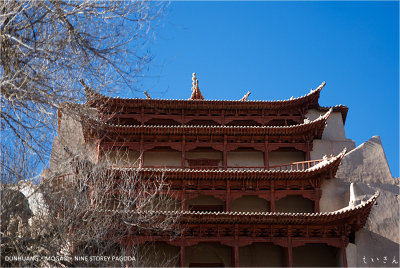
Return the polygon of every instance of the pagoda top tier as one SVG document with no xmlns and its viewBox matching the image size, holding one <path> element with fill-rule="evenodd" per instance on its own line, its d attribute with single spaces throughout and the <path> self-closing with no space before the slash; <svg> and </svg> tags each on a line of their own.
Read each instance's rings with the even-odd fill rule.
<svg viewBox="0 0 400 268">
<path fill-rule="evenodd" d="M 268 112 L 275 111 L 297 113 L 305 114 L 308 109 L 315 109 L 322 112 L 325 112 L 332 108 L 334 112 L 341 112 L 344 123 L 347 116 L 348 107 L 342 105 L 338 105 L 333 107 L 321 107 L 318 102 L 321 90 L 327 84 L 324 82 L 315 89 L 311 89 L 309 93 L 297 98 L 292 97 L 288 99 L 271 101 L 258 100 L 250 101 L 247 99 L 251 92 L 247 92 L 241 100 L 205 100 L 199 88 L 199 82 L 194 72 L 192 80 L 192 93 L 189 99 L 153 99 L 145 90 L 146 99 L 142 98 L 129 98 L 111 97 L 103 95 L 85 85 L 85 89 L 87 104 L 91 107 L 96 108 L 104 113 L 129 113 L 133 110 L 142 108 L 158 110 L 207 110 L 211 111 L 220 110 L 235 110 L 258 111 L 262 110 Z"/>
</svg>

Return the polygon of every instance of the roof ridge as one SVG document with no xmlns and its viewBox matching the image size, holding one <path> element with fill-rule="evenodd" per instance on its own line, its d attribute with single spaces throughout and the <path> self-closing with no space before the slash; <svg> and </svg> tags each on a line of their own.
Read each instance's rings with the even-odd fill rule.
<svg viewBox="0 0 400 268">
<path fill-rule="evenodd" d="M 98 98 L 105 98 L 119 100 L 136 100 L 140 101 L 140 100 L 148 102 L 161 101 L 177 101 L 188 102 L 195 99 L 190 98 L 188 99 L 171 99 L 153 98 L 149 99 L 145 98 L 124 98 L 117 96 L 107 96 L 103 94 L 98 92 L 87 86 L 87 91 L 85 86 L 85 91 L 86 97 L 96 96 Z M 289 102 L 297 100 L 319 93 L 326 84 L 324 80 L 316 89 L 311 89 L 310 92 L 298 97 L 294 98 L 293 97 L 281 100 L 254 100 L 246 101 L 246 103 L 250 103 L 254 102 L 259 103 L 270 103 Z M 223 101 L 230 102 L 243 103 L 243 101 L 239 100 L 216 99 L 212 99 L 208 100 L 203 97 L 198 86 L 198 79 L 197 84 L 198 93 L 195 94 L 201 93 L 199 95 L 195 95 L 201 97 L 195 100 L 207 102 Z M 197 79 L 194 72 L 193 74 L 195 79 Z M 194 91 L 192 86 L 192 96 Z"/>
</svg>

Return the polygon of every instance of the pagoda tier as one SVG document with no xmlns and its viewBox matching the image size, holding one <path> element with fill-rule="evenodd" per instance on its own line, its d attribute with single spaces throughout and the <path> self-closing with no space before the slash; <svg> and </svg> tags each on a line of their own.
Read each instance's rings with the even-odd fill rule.
<svg viewBox="0 0 400 268">
<path fill-rule="evenodd" d="M 227 170 L 226 155 L 228 152 L 237 150 L 243 148 L 264 152 L 265 167 L 269 167 L 268 153 L 277 150 L 284 150 L 301 151 L 305 153 L 305 160 L 310 160 L 310 153 L 314 147 L 312 141 L 315 139 L 321 139 L 327 120 L 333 110 L 329 109 L 326 113 L 315 120 L 298 125 L 290 126 L 266 126 L 262 127 L 254 126 L 243 126 L 241 127 L 235 126 L 129 126 L 113 125 L 97 121 L 89 122 L 83 124 L 83 131 L 86 142 L 94 139 L 97 143 L 98 153 L 99 158 L 105 152 L 123 147 L 133 151 L 138 151 L 142 156 L 144 152 L 161 148 L 178 151 L 182 153 L 182 162 L 181 167 L 185 167 L 185 153 L 194 149 L 207 147 L 217 151 L 223 152 L 223 166 Z M 143 157 L 140 160 L 140 166 L 143 166 Z"/>
<path fill-rule="evenodd" d="M 350 233 L 360 230 L 365 224 L 371 209 L 380 193 L 376 192 L 369 200 L 356 206 L 349 206 L 337 211 L 320 213 L 282 213 L 260 212 L 206 212 L 184 211 L 162 211 L 138 212 L 143 214 L 150 213 L 162 218 L 169 217 L 177 219 L 177 230 L 182 230 L 179 234 L 167 232 L 154 231 L 150 228 L 138 230 L 133 228 L 125 238 L 119 243 L 134 244 L 140 244 L 145 242 L 154 241 L 166 242 L 172 245 L 181 247 L 180 256 L 181 266 L 185 267 L 185 247 L 189 247 L 202 242 L 218 242 L 233 248 L 234 266 L 239 266 L 239 248 L 259 242 L 271 242 L 288 250 L 289 268 L 293 266 L 292 248 L 313 243 L 325 244 L 342 249 L 343 266 L 347 267 L 346 248 Z M 128 213 L 122 211 L 116 213 Z"/>
<path fill-rule="evenodd" d="M 321 160 L 298 162 L 272 167 L 268 170 L 263 167 L 230 167 L 226 170 L 221 167 L 209 167 L 205 166 L 196 168 L 189 167 L 184 169 L 180 168 L 166 167 L 151 167 L 135 168 L 113 167 L 112 171 L 117 177 L 120 172 L 125 172 L 137 173 L 143 177 L 164 176 L 170 180 L 199 180 L 221 180 L 226 181 L 227 179 L 234 180 L 297 180 L 319 178 L 333 178 L 335 175 L 339 165 L 346 152 L 345 148 L 341 153 L 336 156 L 329 159 Z"/>
<path fill-rule="evenodd" d="M 244 196 L 254 196 L 269 202 L 271 211 L 275 211 L 275 205 L 277 201 L 290 195 L 302 196 L 312 202 L 313 211 L 319 212 L 319 201 L 321 197 L 321 185 L 323 179 L 333 179 L 341 161 L 345 154 L 345 149 L 340 154 L 329 159 L 315 161 L 317 164 L 302 170 L 298 169 L 301 162 L 292 164 L 292 170 L 250 170 L 228 170 L 196 169 L 144 168 L 110 168 L 108 171 L 110 178 L 114 178 L 118 184 L 118 178 L 129 176 L 138 176 L 144 181 L 163 177 L 168 185 L 168 190 L 164 193 L 179 201 L 182 211 L 187 209 L 186 204 L 188 200 L 196 198 L 200 195 L 212 196 L 224 202 L 224 205 L 218 207 L 218 209 L 230 211 L 232 202 Z M 118 193 L 117 189 L 114 193 Z"/>
<path fill-rule="evenodd" d="M 111 137 L 127 135 L 155 135 L 159 136 L 178 135 L 180 136 L 185 135 L 194 135 L 205 136 L 212 135 L 217 136 L 226 135 L 239 136 L 243 135 L 260 136 L 280 136 L 289 135 L 293 136 L 298 135 L 305 135 L 310 132 L 314 134 L 316 138 L 321 138 L 324 127 L 325 127 L 326 121 L 331 113 L 332 109 L 329 109 L 324 115 L 313 121 L 291 126 L 266 126 L 262 127 L 254 126 L 162 126 L 164 125 L 156 126 L 148 126 L 134 125 L 130 126 L 106 124 L 99 124 L 100 128 L 99 132 L 107 137 Z"/>
<path fill-rule="evenodd" d="M 325 84 L 323 83 L 316 89 L 301 97 L 275 101 L 211 100 L 197 99 L 181 100 L 175 99 L 171 100 L 165 99 L 133 99 L 109 97 L 99 94 L 86 86 L 87 104 L 91 107 L 96 108 L 100 113 L 100 117 L 104 121 L 116 124 L 127 125 L 240 125 L 256 125 L 261 126 L 272 125 L 293 125 L 302 123 L 308 110 L 313 109 L 320 111 L 326 111 L 327 107 L 321 107 L 318 103 L 320 92 Z M 340 105 L 333 107 L 333 112 L 341 112 L 344 123 L 345 122 L 348 109 L 346 106 Z"/>
<path fill-rule="evenodd" d="M 99 146 L 103 149 L 108 149 L 117 146 L 126 146 L 136 151 L 147 150 L 157 147 L 170 147 L 175 150 L 181 151 L 187 151 L 199 147 L 209 146 L 221 151 L 225 149 L 229 151 L 234 150 L 240 147 L 251 147 L 256 150 L 265 151 L 265 147 L 266 143 L 271 143 L 268 150 L 275 150 L 281 147 L 293 147 L 299 150 L 311 152 L 313 139 L 320 139 L 331 111 L 330 109 L 326 114 L 313 121 L 293 126 L 260 127 L 214 126 L 146 126 L 130 126 L 112 125 L 104 123 L 95 122 L 88 124 L 84 124 L 84 135 L 86 141 L 93 138 L 100 142 Z"/>
<path fill-rule="evenodd" d="M 379 192 L 377 192 L 367 200 L 356 206 L 348 206 L 339 210 L 331 212 L 313 213 L 295 213 L 273 212 L 213 212 L 191 211 L 159 211 L 129 212 L 121 211 L 117 213 L 112 211 L 114 215 L 120 213 L 149 213 L 154 216 L 167 217 L 171 216 L 178 219 L 178 222 L 183 229 L 182 235 L 190 237 L 193 236 L 201 237 L 202 236 L 215 238 L 219 236 L 230 236 L 234 235 L 234 228 L 230 229 L 227 228 L 227 232 L 220 232 L 219 235 L 211 235 L 206 232 L 202 234 L 201 229 L 189 230 L 191 225 L 215 225 L 236 224 L 248 228 L 254 225 L 261 225 L 258 227 L 269 228 L 276 226 L 286 226 L 286 233 L 279 232 L 274 234 L 270 232 L 264 233 L 254 233 L 254 230 L 250 230 L 239 232 L 239 236 L 250 238 L 259 237 L 289 237 L 319 237 L 319 235 L 311 231 L 315 225 L 322 229 L 328 226 L 336 226 L 335 231 L 330 233 L 326 232 L 321 236 L 333 237 L 341 237 L 341 235 L 347 236 L 351 232 L 355 232 L 362 228 L 365 224 L 372 207 L 379 195 Z M 158 232 L 150 229 L 146 232 L 154 237 L 163 236 Z M 311 228 L 306 232 L 296 231 L 294 227 L 301 228 L 301 226 Z M 216 234 L 218 230 L 207 230 Z M 292 232 L 288 232 L 291 228 Z M 342 233 L 338 233 L 341 229 Z"/>
</svg>

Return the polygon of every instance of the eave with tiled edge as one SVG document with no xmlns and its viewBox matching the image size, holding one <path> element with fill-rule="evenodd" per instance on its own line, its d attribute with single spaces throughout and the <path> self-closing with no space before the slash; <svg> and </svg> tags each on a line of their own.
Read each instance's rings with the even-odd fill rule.
<svg viewBox="0 0 400 268">
<path fill-rule="evenodd" d="M 103 105 L 112 106 L 119 106 L 123 105 L 127 107 L 148 107 L 170 109 L 240 109 L 281 109 L 290 108 L 307 104 L 312 107 L 318 104 L 319 95 L 324 85 L 324 82 L 321 86 L 307 94 L 303 96 L 291 99 L 271 101 L 264 101 L 260 100 L 254 101 L 226 100 L 196 100 L 174 99 L 153 99 L 131 98 L 109 97 L 103 95 L 96 92 L 90 88 L 85 88 L 87 102 L 89 106 L 98 108 Z"/>
<path fill-rule="evenodd" d="M 291 99 L 271 101 L 265 101 L 261 100 L 253 101 L 229 100 L 198 100 L 170 99 L 153 99 L 131 98 L 109 97 L 103 95 L 96 92 L 89 87 L 85 87 L 85 91 L 87 99 L 87 104 L 92 107 L 99 108 L 107 106 L 122 107 L 122 106 L 136 108 L 145 107 L 171 109 L 188 109 L 192 110 L 197 109 L 248 109 L 255 110 L 260 109 L 283 110 L 296 107 L 301 107 L 305 105 L 309 109 L 313 109 L 326 112 L 330 108 L 320 106 L 318 102 L 321 90 L 325 85 L 324 81 L 318 88 L 303 96 Z M 343 123 L 345 123 L 348 111 L 348 107 L 342 105 L 332 106 L 334 112 L 340 112 L 342 115 Z"/>
<path fill-rule="evenodd" d="M 178 217 L 180 223 L 195 224 L 255 224 L 278 225 L 329 225 L 340 224 L 344 222 L 353 222 L 353 231 L 356 231 L 364 226 L 369 215 L 371 209 L 379 195 L 379 192 L 377 192 L 365 202 L 353 207 L 349 206 L 333 212 L 305 213 L 268 212 L 209 212 L 187 211 L 154 211 L 132 212 L 108 210 L 103 211 L 115 214 L 121 213 L 140 213 L 143 215 L 150 214 L 154 216 L 167 217 Z M 348 221 L 350 219 L 355 219 L 352 221 Z"/>
<path fill-rule="evenodd" d="M 84 124 L 84 130 L 85 138 L 87 138 L 88 133 L 92 130 L 96 133 L 97 137 L 102 136 L 121 134 L 126 135 L 144 134 L 147 135 L 202 135 L 206 136 L 213 135 L 232 135 L 236 136 L 247 135 L 254 136 L 259 135 L 263 136 L 282 135 L 297 135 L 310 133 L 310 132 L 315 134 L 315 139 L 320 139 L 326 124 L 326 122 L 332 111 L 331 109 L 322 116 L 313 121 L 297 125 L 289 126 L 206 126 L 152 126 L 132 125 L 128 126 L 122 125 L 114 125 L 102 122 L 103 121 L 93 121 L 90 123 Z"/>
<path fill-rule="evenodd" d="M 119 172 L 129 172 L 136 173 L 136 172 L 145 177 L 163 176 L 167 179 L 180 179 L 191 180 L 195 179 L 214 180 L 222 179 L 225 180 L 229 179 L 234 180 L 246 179 L 251 180 L 297 180 L 315 178 L 320 178 L 322 174 L 331 175 L 323 177 L 334 177 L 341 162 L 346 152 L 345 148 L 341 153 L 329 160 L 325 163 L 315 168 L 314 167 L 301 171 L 293 171 L 284 170 L 286 171 L 268 170 L 207 170 L 172 168 L 116 168 L 110 168 L 110 172 L 116 173 L 117 176 Z"/>
</svg>

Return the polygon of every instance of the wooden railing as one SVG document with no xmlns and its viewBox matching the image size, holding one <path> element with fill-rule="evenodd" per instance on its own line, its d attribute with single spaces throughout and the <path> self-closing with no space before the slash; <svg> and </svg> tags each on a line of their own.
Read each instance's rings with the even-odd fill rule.
<svg viewBox="0 0 400 268">
<path fill-rule="evenodd" d="M 315 160 L 295 162 L 286 164 L 270 166 L 268 170 L 272 170 L 279 171 L 299 171 L 308 169 L 323 161 L 322 159 L 318 159 L 320 160 Z M 185 166 L 184 169 L 207 170 L 267 170 L 264 166 L 228 166 L 226 169 L 222 166 Z M 143 166 L 143 168 L 151 168 L 170 169 L 174 169 L 183 168 L 180 166 L 164 166 L 158 165 L 160 166 Z"/>
<path fill-rule="evenodd" d="M 323 161 L 324 160 L 320 159 L 318 160 L 314 160 L 306 161 L 296 162 L 280 165 L 271 166 L 270 165 L 269 170 L 284 171 L 286 170 L 291 171 L 295 171 L 304 170 L 310 168 Z"/>
</svg>

